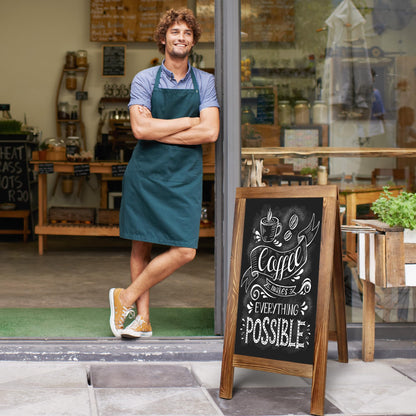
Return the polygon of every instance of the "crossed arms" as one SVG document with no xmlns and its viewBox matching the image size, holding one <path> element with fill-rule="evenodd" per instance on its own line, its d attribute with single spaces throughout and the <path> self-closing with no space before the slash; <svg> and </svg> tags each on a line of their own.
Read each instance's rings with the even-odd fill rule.
<svg viewBox="0 0 416 416">
<path fill-rule="evenodd" d="M 141 140 L 153 140 L 168 144 L 176 144 L 189 145 L 209 143 L 217 141 L 219 131 L 219 111 L 217 107 L 210 107 L 203 109 L 200 113 L 200 117 L 185 117 L 173 119 L 161 119 L 153 118 L 150 111 L 147 107 L 139 105 L 132 105 L 130 108 L 130 117 L 132 130 L 136 139 Z"/>
</svg>

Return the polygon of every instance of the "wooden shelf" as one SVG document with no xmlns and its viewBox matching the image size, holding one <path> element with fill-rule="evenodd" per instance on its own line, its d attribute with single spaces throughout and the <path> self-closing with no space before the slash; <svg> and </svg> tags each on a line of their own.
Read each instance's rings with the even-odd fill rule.
<svg viewBox="0 0 416 416">
<path fill-rule="evenodd" d="M 74 224 L 66 223 L 68 224 L 57 224 L 37 225 L 35 228 L 35 233 L 45 235 L 57 235 L 80 236 L 104 236 L 119 237 L 119 226 L 113 226 Z M 199 236 L 202 238 L 215 236 L 215 229 L 211 226 L 206 228 L 200 228 L 200 232 Z"/>
<path fill-rule="evenodd" d="M 241 153 L 242 157 L 267 158 L 304 157 L 310 157 L 314 156 L 319 157 L 402 157 L 411 158 L 416 156 L 416 148 L 372 148 L 350 147 L 331 147 L 323 146 L 321 147 L 284 147 L 242 148 Z"/>
<path fill-rule="evenodd" d="M 50 235 L 61 235 L 84 236 L 110 236 L 119 237 L 119 226 L 88 225 L 78 224 L 48 224 L 46 225 L 37 225 L 35 228 L 35 233 L 39 234 Z"/>
</svg>

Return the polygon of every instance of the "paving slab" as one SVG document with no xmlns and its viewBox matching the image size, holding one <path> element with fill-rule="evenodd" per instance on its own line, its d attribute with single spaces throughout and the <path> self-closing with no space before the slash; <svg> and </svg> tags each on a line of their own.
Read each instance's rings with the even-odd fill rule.
<svg viewBox="0 0 416 416">
<path fill-rule="evenodd" d="M 113 416 L 117 415 L 130 416 L 206 416 L 219 416 L 221 414 L 211 400 L 204 392 L 201 388 L 150 388 L 146 389 L 96 389 L 95 393 L 98 411 L 100 416 Z"/>
<path fill-rule="evenodd" d="M 307 387 L 297 388 L 242 388 L 234 389 L 232 399 L 228 400 L 219 398 L 218 389 L 210 389 L 209 392 L 224 415 L 225 416 L 255 416 L 304 415 L 310 415 L 311 393 L 311 389 Z M 325 399 L 325 415 L 338 415 L 343 413 L 338 408 L 329 401 Z"/>
<path fill-rule="evenodd" d="M 233 385 L 235 388 L 256 387 L 305 387 L 310 384 L 305 379 L 298 377 L 246 369 L 242 368 L 234 368 L 234 381 Z M 219 388 L 222 362 L 192 362 L 191 367 L 194 374 L 201 386 L 211 389 Z"/>
<path fill-rule="evenodd" d="M 387 383 L 384 385 L 373 385 L 339 386 L 335 388 L 327 387 L 327 397 L 347 414 L 351 414 L 355 416 L 362 415 L 409 415 L 414 416 L 416 413 L 416 386 L 412 388 L 405 386 L 392 386 Z"/>
<path fill-rule="evenodd" d="M 199 385 L 197 381 L 194 377 L 189 367 L 182 364 L 173 365 L 167 364 L 143 364 L 132 363 L 130 364 L 125 363 L 121 364 L 95 364 L 90 367 L 90 377 L 92 388 L 130 388 L 175 387 L 198 387 Z"/>
<path fill-rule="evenodd" d="M 90 416 L 90 411 L 91 407 L 88 389 L 59 388 L 37 389 L 34 388 L 30 389 L 25 388 L 20 390 L 6 389 L 0 389 L 0 415 L 5 416 L 75 416 Z"/>
<path fill-rule="evenodd" d="M 348 414 L 359 415 L 416 415 L 416 383 L 408 377 L 397 371 L 385 362 L 373 362 L 351 361 L 348 365 L 329 361 L 326 389 L 326 396 L 343 411 Z"/>
<path fill-rule="evenodd" d="M 402 359 L 397 359 L 390 361 L 391 363 L 392 368 L 404 375 L 408 377 L 413 381 L 416 382 L 416 356 L 415 354 L 415 359 L 411 361 Z"/>
<path fill-rule="evenodd" d="M 28 389 L 51 388 L 85 388 L 88 386 L 87 375 L 87 367 L 85 364 L 36 362 L 0 362 L 0 390 L 9 389 Z"/>
<path fill-rule="evenodd" d="M 415 383 L 410 379 L 394 369 L 389 365 L 383 362 L 376 361 L 370 362 L 364 362 L 360 360 L 349 360 L 349 363 L 341 363 L 334 361 L 328 361 L 327 366 L 327 388 L 336 388 L 340 386 L 359 385 L 382 385 L 389 384 L 390 386 L 401 385 L 411 388 L 415 386 Z"/>
</svg>

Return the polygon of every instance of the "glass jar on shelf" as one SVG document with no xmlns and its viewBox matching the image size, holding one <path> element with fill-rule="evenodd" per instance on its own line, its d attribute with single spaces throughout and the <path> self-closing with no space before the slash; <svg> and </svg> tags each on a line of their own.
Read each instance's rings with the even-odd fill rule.
<svg viewBox="0 0 416 416">
<path fill-rule="evenodd" d="M 77 124 L 74 122 L 69 122 L 67 123 L 66 124 L 66 137 L 72 137 L 77 135 Z"/>
<path fill-rule="evenodd" d="M 78 68 L 83 68 L 87 67 L 87 51 L 85 50 L 78 50 L 76 56 L 76 64 Z"/>
<path fill-rule="evenodd" d="M 76 67 L 76 53 L 73 51 L 68 51 L 66 54 L 65 64 L 65 68 L 68 69 L 75 69 Z"/>
<path fill-rule="evenodd" d="M 74 160 L 76 156 L 80 154 L 81 150 L 81 142 L 79 137 L 75 136 L 68 136 L 66 140 L 66 156 L 68 160 Z"/>
<path fill-rule="evenodd" d="M 295 124 L 298 125 L 306 125 L 310 123 L 310 117 L 308 101 L 306 100 L 297 100 L 295 103 Z"/>
<path fill-rule="evenodd" d="M 279 124 L 284 126 L 291 125 L 292 123 L 292 108 L 289 101 L 287 100 L 283 100 L 279 102 L 278 107 L 278 114 Z"/>
<path fill-rule="evenodd" d="M 67 72 L 66 77 L 66 88 L 71 91 L 76 89 L 77 87 L 77 82 L 76 73 L 71 71 L 72 72 Z"/>
<path fill-rule="evenodd" d="M 328 110 L 327 106 L 324 101 L 316 100 L 314 103 L 312 111 L 312 119 L 314 124 L 327 124 L 328 122 Z"/>
<path fill-rule="evenodd" d="M 58 107 L 58 112 L 57 116 L 59 120 L 66 120 L 70 118 L 69 107 L 69 106 L 68 102 L 59 102 Z"/>
</svg>

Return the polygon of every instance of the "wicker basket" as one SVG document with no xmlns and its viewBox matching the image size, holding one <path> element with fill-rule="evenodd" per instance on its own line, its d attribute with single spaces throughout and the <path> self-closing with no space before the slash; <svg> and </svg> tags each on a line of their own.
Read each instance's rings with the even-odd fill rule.
<svg viewBox="0 0 416 416">
<path fill-rule="evenodd" d="M 49 210 L 49 222 L 54 223 L 78 223 L 93 224 L 95 219 L 95 208 L 68 207 L 51 207 Z"/>
<path fill-rule="evenodd" d="M 99 209 L 98 208 L 97 213 L 96 223 L 100 225 L 118 225 L 119 223 L 119 210 L 107 209 Z"/>
</svg>

